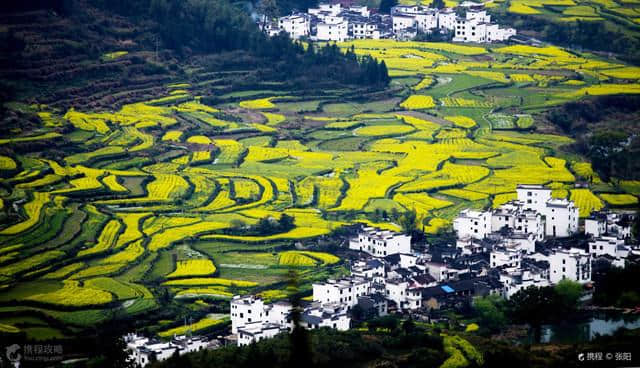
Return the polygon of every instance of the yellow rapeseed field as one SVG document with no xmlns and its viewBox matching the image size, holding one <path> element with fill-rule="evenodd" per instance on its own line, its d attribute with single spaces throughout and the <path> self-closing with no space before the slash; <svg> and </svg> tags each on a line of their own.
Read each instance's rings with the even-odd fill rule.
<svg viewBox="0 0 640 368">
<path fill-rule="evenodd" d="M 435 107 L 435 102 L 431 96 L 419 95 L 411 95 L 404 101 L 400 105 L 400 106 L 411 110 L 428 109 Z"/>
<path fill-rule="evenodd" d="M 167 274 L 167 278 L 174 278 L 192 276 L 205 276 L 214 274 L 216 272 L 216 268 L 212 261 L 208 259 L 190 259 L 192 260 L 178 261 L 176 265 L 176 270 L 168 275 Z"/>
</svg>

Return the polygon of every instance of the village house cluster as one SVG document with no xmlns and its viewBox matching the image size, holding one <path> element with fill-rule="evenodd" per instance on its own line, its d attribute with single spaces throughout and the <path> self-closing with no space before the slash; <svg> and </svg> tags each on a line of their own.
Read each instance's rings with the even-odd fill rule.
<svg viewBox="0 0 640 368">
<path fill-rule="evenodd" d="M 350 261 L 350 276 L 313 284 L 313 300 L 300 307 L 300 326 L 309 329 L 324 327 L 347 331 L 356 312 L 359 320 L 395 313 L 406 313 L 419 317 L 444 308 L 460 306 L 477 296 L 498 295 L 508 299 L 519 291 L 530 286 L 549 286 L 566 279 L 578 282 L 588 287 L 591 283 L 592 268 L 599 261 L 623 268 L 626 262 L 640 260 L 640 248 L 625 245 L 625 239 L 630 238 L 633 216 L 628 214 L 596 213 L 585 221 L 585 237 L 583 246 L 577 247 L 568 237 L 578 234 L 578 209 L 572 201 L 552 198 L 550 189 L 539 185 L 518 185 L 517 199 L 492 210 L 484 211 L 465 210 L 453 221 L 457 237 L 455 245 L 442 246 L 430 245 L 426 251 L 412 251 L 411 236 L 371 227 L 364 227 L 349 241 L 348 246 L 355 258 Z M 232 331 L 239 345 L 245 345 L 291 331 L 293 327 L 291 303 L 280 301 L 268 305 L 255 295 L 234 296 L 231 302 Z"/>
<path fill-rule="evenodd" d="M 146 337 L 132 333 L 123 336 L 129 353 L 131 361 L 138 366 L 143 367 L 155 361 L 162 361 L 167 359 L 176 354 L 181 355 L 206 349 L 213 349 L 219 346 L 216 340 L 210 340 L 202 336 L 185 336 L 187 335 L 174 336 L 168 341 L 162 341 Z"/>
<path fill-rule="evenodd" d="M 391 8 L 390 14 L 376 14 L 365 6 L 354 6 L 344 7 L 339 3 L 322 3 L 316 8 L 311 8 L 305 13 L 295 13 L 268 23 L 265 30 L 270 35 L 274 35 L 285 31 L 293 39 L 306 38 L 313 41 L 334 41 L 341 42 L 354 39 L 371 39 L 392 38 L 404 40 L 416 37 L 418 33 L 429 34 L 435 30 L 451 34 L 454 42 L 469 42 L 482 43 L 504 41 L 517 33 L 514 28 L 503 28 L 492 22 L 483 5 L 471 2 L 464 2 L 457 7 L 465 10 L 465 15 L 460 17 L 454 8 L 438 9 L 415 5 L 398 5 Z"/>
</svg>

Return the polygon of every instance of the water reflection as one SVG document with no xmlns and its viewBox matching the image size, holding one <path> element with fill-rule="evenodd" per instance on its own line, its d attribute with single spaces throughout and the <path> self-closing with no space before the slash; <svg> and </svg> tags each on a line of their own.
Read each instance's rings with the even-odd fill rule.
<svg viewBox="0 0 640 368">
<path fill-rule="evenodd" d="M 610 335 L 623 326 L 628 329 L 640 328 L 640 315 L 621 315 L 623 314 L 612 315 L 598 314 L 582 322 L 552 325 L 544 325 L 542 328 L 541 342 L 546 343 L 574 343 L 590 341 L 598 335 Z M 533 336 L 529 336 L 530 342 Z"/>
</svg>

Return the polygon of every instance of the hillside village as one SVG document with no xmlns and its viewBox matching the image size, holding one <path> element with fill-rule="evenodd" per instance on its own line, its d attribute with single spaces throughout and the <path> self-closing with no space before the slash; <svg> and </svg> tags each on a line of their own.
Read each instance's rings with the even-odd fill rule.
<svg viewBox="0 0 640 368">
<path fill-rule="evenodd" d="M 475 297 L 495 294 L 507 299 L 519 291 L 530 286 L 549 286 L 568 279 L 584 285 L 584 298 L 589 298 L 593 288 L 591 276 L 592 270 L 606 263 L 625 268 L 626 262 L 636 262 L 640 257 L 640 247 L 625 245 L 631 234 L 632 215 L 598 212 L 585 220 L 585 234 L 589 237 L 582 248 L 565 239 L 578 233 L 578 209 L 571 200 L 551 198 L 551 189 L 539 185 L 518 185 L 517 199 L 492 210 L 482 211 L 463 210 L 454 222 L 457 239 L 455 245 L 442 247 L 432 246 L 425 252 L 412 251 L 411 238 L 407 235 L 365 226 L 348 244 L 349 249 L 358 253 L 358 257 L 351 262 L 350 277 L 313 284 L 313 301 L 304 306 L 301 319 L 302 326 L 309 329 L 327 327 L 343 330 L 349 329 L 352 310 L 356 305 L 365 318 L 379 317 L 392 313 L 408 314 L 429 320 L 432 312 L 461 305 Z M 291 304 L 281 301 L 268 305 L 254 295 L 238 296 L 231 300 L 232 337 L 240 345 L 247 345 L 292 329 Z"/>
<path fill-rule="evenodd" d="M 448 246 L 429 246 L 427 251 L 413 250 L 409 235 L 363 226 L 356 236 L 348 240 L 347 251 L 353 253 L 349 276 L 313 284 L 312 300 L 301 305 L 300 326 L 309 329 L 328 327 L 343 331 L 350 329 L 352 318 L 367 319 L 393 314 L 402 314 L 429 321 L 437 320 L 439 311 L 462 306 L 476 296 L 497 295 L 507 299 L 519 291 L 531 286 L 542 287 L 556 284 L 565 278 L 584 285 L 583 300 L 588 300 L 593 291 L 592 272 L 600 267 L 611 265 L 624 268 L 627 263 L 640 261 L 640 246 L 630 245 L 633 214 L 596 212 L 584 220 L 584 242 L 574 242 L 579 230 L 578 209 L 573 201 L 552 198 L 550 189 L 541 185 L 518 185 L 517 199 L 487 211 L 463 210 L 455 220 L 456 243 Z M 235 295 L 230 303 L 231 334 L 225 339 L 242 347 L 293 330 L 292 304 L 286 300 L 268 304 L 255 295 Z M 196 337 L 191 348 L 183 347 L 174 342 L 155 344 L 184 354 L 197 346 L 206 346 Z M 144 346 L 139 343 L 129 343 L 137 357 L 153 352 L 153 346 Z M 155 357 L 167 357 L 171 355 L 160 349 Z M 174 341 L 184 341 L 185 337 L 174 337 Z"/>
<path fill-rule="evenodd" d="M 307 39 L 313 41 L 334 41 L 341 42 L 354 39 L 376 39 L 391 38 L 399 40 L 413 39 L 419 34 L 429 34 L 435 31 L 450 35 L 453 42 L 464 42 L 485 43 L 505 41 L 516 34 L 515 28 L 505 28 L 493 22 L 482 4 L 471 2 L 464 2 L 455 8 L 436 9 L 417 5 L 398 5 L 391 8 L 390 14 L 376 14 L 365 6 L 354 6 L 344 7 L 339 3 L 322 3 L 316 8 L 311 8 L 305 13 L 294 13 L 266 23 L 264 31 L 272 36 L 284 31 L 293 39 Z M 460 16 L 460 9 L 465 15 Z"/>
</svg>

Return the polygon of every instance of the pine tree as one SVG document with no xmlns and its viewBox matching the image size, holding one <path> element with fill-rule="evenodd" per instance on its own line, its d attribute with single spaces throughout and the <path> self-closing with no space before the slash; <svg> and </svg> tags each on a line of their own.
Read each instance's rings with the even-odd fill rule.
<svg viewBox="0 0 640 368">
<path fill-rule="evenodd" d="M 384 85 L 388 85 L 390 81 L 390 76 L 389 78 L 388 70 L 386 64 L 384 60 L 382 60 L 380 64 L 380 74 L 379 81 Z"/>
</svg>

